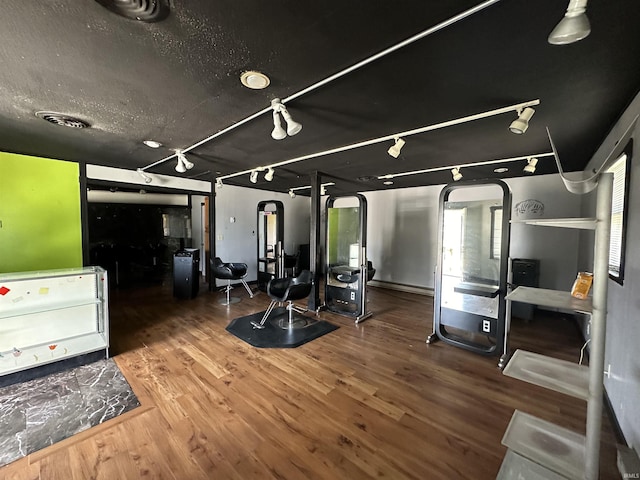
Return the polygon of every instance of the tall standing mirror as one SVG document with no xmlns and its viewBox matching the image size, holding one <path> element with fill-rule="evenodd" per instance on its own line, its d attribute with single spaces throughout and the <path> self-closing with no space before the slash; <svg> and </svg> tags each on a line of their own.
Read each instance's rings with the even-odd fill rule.
<svg viewBox="0 0 640 480">
<path fill-rule="evenodd" d="M 282 278 L 284 275 L 284 253 L 283 249 L 284 233 L 284 204 L 280 201 L 273 200 L 263 201 L 258 203 L 257 212 L 257 266 L 258 270 L 257 274 L 258 286 L 259 289 L 265 291 L 268 283 L 272 278 Z"/>
<path fill-rule="evenodd" d="M 342 196 L 331 196 L 327 199 L 326 208 L 326 267 L 325 290 L 325 303 L 328 309 L 337 313 L 354 317 L 357 324 L 372 315 L 366 311 L 366 288 L 367 276 L 366 235 L 367 205 L 365 196 L 358 195 Z"/>
<path fill-rule="evenodd" d="M 438 252 L 434 306 L 434 331 L 426 343 L 432 343 L 437 339 L 484 355 L 498 355 L 502 353 L 505 334 L 506 304 L 511 198 L 509 188 L 504 182 L 496 180 L 464 182 L 447 185 L 440 194 L 438 241 Z"/>
</svg>

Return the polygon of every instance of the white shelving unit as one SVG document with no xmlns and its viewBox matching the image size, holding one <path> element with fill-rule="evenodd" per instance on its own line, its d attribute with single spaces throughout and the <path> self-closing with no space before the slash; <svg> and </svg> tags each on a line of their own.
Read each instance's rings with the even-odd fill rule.
<svg viewBox="0 0 640 480">
<path fill-rule="evenodd" d="M 592 298 L 582 300 L 574 298 L 567 292 L 527 287 L 519 287 L 506 296 L 508 302 L 515 301 L 556 308 L 590 315 L 591 328 L 590 359 L 588 367 L 522 350 L 516 351 L 503 371 L 506 375 L 585 400 L 587 405 L 586 435 L 582 435 L 516 410 L 501 442 L 509 448 L 498 478 L 530 478 L 521 476 L 531 471 L 531 462 L 536 465 L 535 478 L 562 478 L 595 480 L 599 479 L 599 467 L 603 388 L 606 314 L 611 205 L 613 177 L 609 173 L 598 176 L 596 218 L 550 219 L 523 220 L 527 224 L 543 226 L 595 230 Z"/>
<path fill-rule="evenodd" d="M 0 376 L 9 374 L 89 353 L 103 350 L 108 357 L 108 285 L 106 271 L 99 267 L 86 267 L 75 269 L 53 270 L 38 272 L 23 272 L 0 275 Z"/>
</svg>

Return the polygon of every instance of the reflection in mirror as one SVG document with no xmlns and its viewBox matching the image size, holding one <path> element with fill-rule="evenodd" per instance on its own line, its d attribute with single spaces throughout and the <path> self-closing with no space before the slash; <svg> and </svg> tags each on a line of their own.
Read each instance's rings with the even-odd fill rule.
<svg viewBox="0 0 640 480">
<path fill-rule="evenodd" d="M 360 220 L 358 207 L 353 207 L 349 208 L 329 208 L 327 211 L 327 255 L 329 268 L 340 266 L 346 266 L 355 268 L 359 268 L 361 263 L 360 254 L 359 225 Z"/>
<path fill-rule="evenodd" d="M 434 330 L 440 338 L 481 353 L 488 353 L 497 350 L 498 337 L 503 330 L 505 304 L 504 297 L 506 289 L 506 266 L 508 254 L 508 241 L 503 245 L 504 238 L 508 238 L 508 218 L 504 218 L 503 211 L 510 212 L 510 194 L 505 183 L 477 183 L 450 185 L 444 188 L 440 200 L 440 257 L 438 261 L 438 274 L 436 280 L 436 298 L 434 316 Z"/>
<path fill-rule="evenodd" d="M 258 204 L 257 223 L 258 287 L 262 290 L 266 289 L 266 285 L 271 278 L 283 276 L 283 271 L 280 260 L 281 253 L 278 249 L 282 248 L 284 229 L 283 223 L 284 219 L 284 208 L 282 202 L 273 200 L 275 201 L 263 201 Z"/>
<path fill-rule="evenodd" d="M 369 271 L 367 267 L 366 250 L 366 200 L 364 196 L 357 194 L 353 196 L 338 197 L 330 196 L 327 200 L 325 213 L 326 235 L 326 266 L 325 289 L 325 303 L 328 309 L 334 312 L 354 317 L 357 324 L 372 314 L 366 311 L 366 284 Z"/>
</svg>

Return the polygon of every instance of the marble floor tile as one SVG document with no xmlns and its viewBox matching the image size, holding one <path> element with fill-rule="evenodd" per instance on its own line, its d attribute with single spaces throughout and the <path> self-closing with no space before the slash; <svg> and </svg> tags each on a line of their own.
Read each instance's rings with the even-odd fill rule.
<svg viewBox="0 0 640 480">
<path fill-rule="evenodd" d="M 0 466 L 4 465 L 113 418 L 140 405 L 139 401 L 112 358 L 96 362 L 28 381 L 0 388 Z"/>
</svg>

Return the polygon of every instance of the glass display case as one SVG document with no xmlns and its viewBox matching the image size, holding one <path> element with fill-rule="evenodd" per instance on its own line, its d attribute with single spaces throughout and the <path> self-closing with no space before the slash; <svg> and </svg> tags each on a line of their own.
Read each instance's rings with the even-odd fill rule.
<svg viewBox="0 0 640 480">
<path fill-rule="evenodd" d="M 0 274 L 0 376 L 73 357 L 103 350 L 108 357 L 108 284 L 106 271 L 99 267 L 84 267 L 84 268 Z"/>
</svg>

